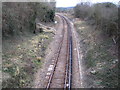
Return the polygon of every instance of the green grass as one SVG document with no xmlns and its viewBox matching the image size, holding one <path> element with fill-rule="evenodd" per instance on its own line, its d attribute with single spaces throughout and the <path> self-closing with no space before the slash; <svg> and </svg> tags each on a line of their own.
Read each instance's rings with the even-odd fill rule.
<svg viewBox="0 0 120 90">
<path fill-rule="evenodd" d="M 118 87 L 118 71 L 117 67 L 118 69 L 117 65 L 118 66 L 117 64 L 114 68 L 110 69 L 109 68 L 111 67 L 104 67 L 105 71 L 104 69 L 104 72 L 99 72 L 96 76 L 97 78 L 102 80 L 102 82 L 100 84 L 105 86 L 107 88 L 114 88 Z"/>
<path fill-rule="evenodd" d="M 40 66 L 41 65 L 41 61 L 39 60 L 33 60 L 33 62 L 35 65 L 39 65 Z"/>
</svg>

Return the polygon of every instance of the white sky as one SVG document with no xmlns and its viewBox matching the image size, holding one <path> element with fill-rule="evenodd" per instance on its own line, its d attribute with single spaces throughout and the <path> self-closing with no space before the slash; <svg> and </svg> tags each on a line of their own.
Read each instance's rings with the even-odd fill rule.
<svg viewBox="0 0 120 90">
<path fill-rule="evenodd" d="M 101 2 L 112 2 L 117 4 L 120 0 L 60 0 L 56 0 L 57 3 L 56 4 L 57 7 L 69 7 L 74 6 L 78 3 L 82 1 L 85 2 L 85 1 L 89 1 L 90 2 L 91 1 L 92 3 Z"/>
</svg>

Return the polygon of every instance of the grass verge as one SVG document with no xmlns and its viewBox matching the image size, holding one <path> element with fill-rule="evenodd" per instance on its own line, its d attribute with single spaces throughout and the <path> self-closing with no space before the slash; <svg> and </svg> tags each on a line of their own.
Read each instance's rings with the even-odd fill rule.
<svg viewBox="0 0 120 90">
<path fill-rule="evenodd" d="M 104 35 L 105 34 L 101 31 L 103 30 L 95 30 L 94 26 L 92 26 L 88 25 L 85 21 L 76 21 L 75 24 L 76 29 L 79 35 L 80 44 L 84 55 L 83 62 L 86 68 L 86 76 L 90 78 L 87 79 L 91 78 L 93 79 L 89 82 L 91 82 L 88 86 L 88 87 L 103 88 L 103 87 L 108 88 L 114 88 L 118 87 L 118 65 L 117 50 L 116 46 L 113 42 L 112 39 Z"/>
<path fill-rule="evenodd" d="M 43 62 L 44 64 L 44 58 L 46 54 L 46 50 L 50 42 L 51 42 L 54 35 L 52 32 L 48 32 L 46 31 L 35 35 L 31 34 L 25 35 L 27 36 L 20 36 L 23 37 L 19 39 L 15 39 L 3 40 L 3 45 L 2 50 L 3 48 L 2 61 L 2 66 L 3 78 L 2 87 L 5 88 L 21 88 L 32 87 L 33 83 L 34 73 L 38 70 L 36 69 L 41 68 L 42 64 Z"/>
</svg>

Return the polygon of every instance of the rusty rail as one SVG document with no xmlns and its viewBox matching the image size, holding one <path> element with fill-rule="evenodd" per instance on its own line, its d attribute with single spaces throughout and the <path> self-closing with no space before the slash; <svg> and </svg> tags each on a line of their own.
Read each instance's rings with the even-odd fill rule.
<svg viewBox="0 0 120 90">
<path fill-rule="evenodd" d="M 66 21 L 67 27 L 67 48 L 69 49 L 66 49 L 67 54 L 66 59 L 66 65 L 65 69 L 67 70 L 65 70 L 64 85 L 64 89 L 68 89 L 71 90 L 72 84 L 72 37 L 71 26 L 69 22 L 66 17 L 65 17 L 61 15 L 57 14 L 59 16 L 62 18 L 63 23 L 64 26 L 65 23 Z M 64 37 L 65 29 L 65 28 L 63 25 L 63 29 L 62 34 L 63 35 L 62 39 L 58 48 L 58 53 L 56 57 L 56 61 L 53 68 L 52 74 L 50 76 L 48 83 L 46 87 L 46 90 L 50 89 L 50 86 L 55 72 L 58 61 L 62 46 Z"/>
</svg>

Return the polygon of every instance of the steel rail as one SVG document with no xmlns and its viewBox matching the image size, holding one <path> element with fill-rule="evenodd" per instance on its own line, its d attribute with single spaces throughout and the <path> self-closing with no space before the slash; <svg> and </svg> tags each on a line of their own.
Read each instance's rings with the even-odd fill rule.
<svg viewBox="0 0 120 90">
<path fill-rule="evenodd" d="M 47 85 L 46 90 L 48 90 L 50 87 L 51 82 L 56 68 L 59 57 L 62 46 L 63 42 L 64 34 L 65 31 L 64 26 L 64 20 L 62 18 L 63 24 L 63 29 L 62 34 L 63 36 L 61 41 L 60 42 L 60 46 L 58 48 L 58 54 L 56 58 L 56 61 L 53 68 L 52 75 L 51 73 L 50 78 Z"/>
<path fill-rule="evenodd" d="M 67 75 L 68 75 L 67 79 L 69 80 L 65 83 L 67 83 L 65 86 L 67 87 L 64 89 L 68 88 L 68 90 L 71 90 L 72 86 L 72 56 L 73 58 L 72 54 L 73 56 L 72 51 L 72 45 L 73 47 L 72 42 L 72 33 L 71 28 L 72 30 L 71 25 L 71 24 L 68 19 L 69 18 L 66 18 L 65 16 L 59 15 L 64 18 L 68 26 L 68 33 L 69 47 L 69 63 L 67 68 L 68 70 L 67 69 L 68 73 Z"/>
<path fill-rule="evenodd" d="M 72 51 L 72 36 L 71 27 L 69 21 L 65 18 L 67 22 L 68 26 L 68 30 L 69 40 L 69 71 L 68 84 L 68 90 L 71 90 L 72 86 L 72 56 L 73 58 L 72 54 L 73 56 Z"/>
<path fill-rule="evenodd" d="M 67 27 L 67 31 L 68 29 L 67 34 L 67 45 L 68 49 L 65 51 L 68 52 L 68 56 L 66 58 L 66 65 L 65 72 L 64 85 L 64 89 L 66 89 L 71 90 L 72 86 L 72 54 L 73 56 L 72 51 L 72 38 L 71 25 L 67 18 L 59 14 L 56 14 L 61 17 L 63 22 L 63 29 L 62 34 L 63 36 L 61 42 L 60 40 L 60 44 L 58 48 L 58 52 L 55 63 L 53 69 L 52 74 L 50 76 L 46 89 L 47 90 L 50 88 L 50 85 L 52 81 L 54 74 L 58 61 L 62 46 L 64 37 L 65 29 L 64 25 L 66 21 Z"/>
</svg>

